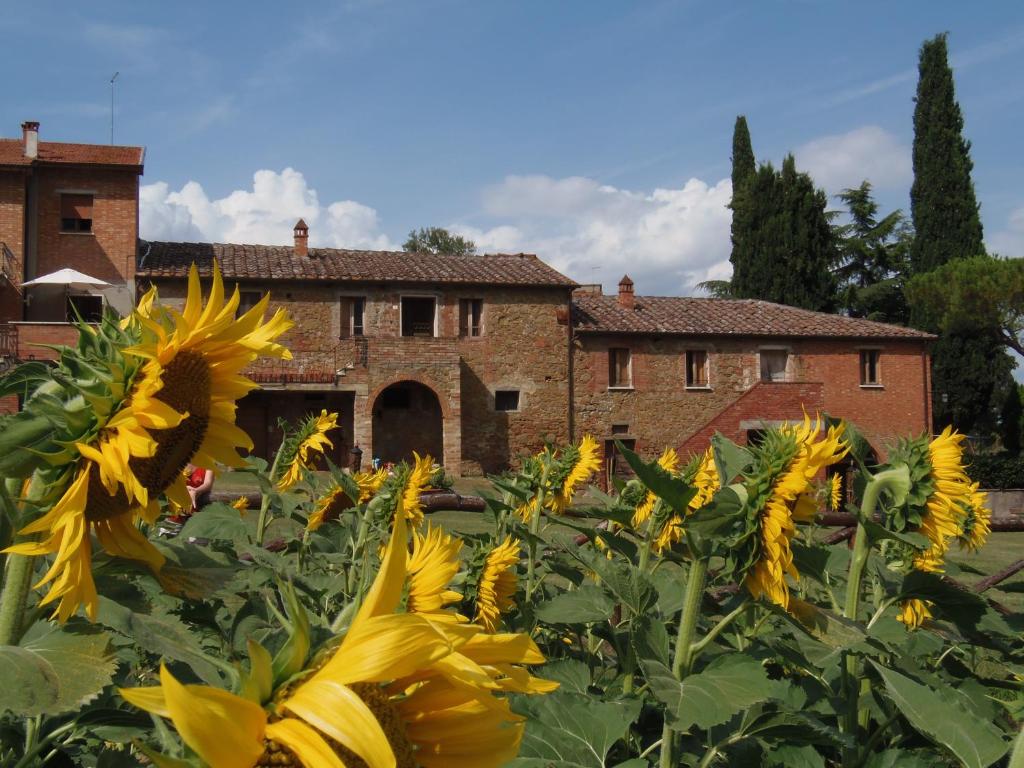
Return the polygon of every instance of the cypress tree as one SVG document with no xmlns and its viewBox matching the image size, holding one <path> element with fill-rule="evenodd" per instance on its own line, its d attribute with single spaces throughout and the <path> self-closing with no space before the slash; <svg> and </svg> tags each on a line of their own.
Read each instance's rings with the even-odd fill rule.
<svg viewBox="0 0 1024 768">
<path fill-rule="evenodd" d="M 914 273 L 930 271 L 952 259 L 984 254 L 983 235 L 971 174 L 970 143 L 963 138 L 963 116 L 955 97 L 952 71 L 947 62 L 946 34 L 941 34 L 923 44 L 920 51 L 919 76 L 914 117 L 913 167 L 914 179 L 911 194 L 912 221 L 916 234 L 911 251 L 911 268 Z"/>
<path fill-rule="evenodd" d="M 745 116 L 740 115 L 736 119 L 733 135 L 732 154 L 732 196 L 730 207 L 733 212 L 731 227 L 732 250 L 730 258 L 733 268 L 730 291 L 735 292 L 736 286 L 745 286 L 750 282 L 749 271 L 750 266 L 739 254 L 746 250 L 742 240 L 749 235 L 748 226 L 748 218 L 744 209 L 745 189 L 750 180 L 756 173 L 755 161 L 749 132 Z"/>
<path fill-rule="evenodd" d="M 955 96 L 953 74 L 948 62 L 946 34 L 941 34 L 922 44 L 919 60 L 919 77 L 914 115 L 913 165 L 914 180 L 911 192 L 911 209 L 915 235 L 910 254 L 910 274 L 922 274 L 953 260 L 984 254 L 983 233 L 971 175 L 970 143 L 963 138 L 963 117 Z M 1000 405 L 1000 390 L 1012 364 L 995 334 L 951 332 L 942 336 L 933 347 L 933 425 L 936 431 L 951 423 L 961 431 L 993 428 Z M 936 319 L 924 308 L 914 308 L 911 322 L 924 330 L 937 331 Z"/>
<path fill-rule="evenodd" d="M 734 268 L 743 267 L 733 278 L 733 294 L 741 298 L 756 298 L 819 311 L 831 311 L 835 303 L 835 283 L 829 269 L 835 257 L 834 237 L 826 215 L 827 199 L 823 191 L 816 189 L 809 175 L 797 171 L 794 158 L 791 154 L 785 158 L 781 171 L 776 171 L 771 164 L 763 164 L 743 186 L 743 204 L 734 211 L 734 225 L 743 235 L 734 241 L 733 260 Z"/>
</svg>

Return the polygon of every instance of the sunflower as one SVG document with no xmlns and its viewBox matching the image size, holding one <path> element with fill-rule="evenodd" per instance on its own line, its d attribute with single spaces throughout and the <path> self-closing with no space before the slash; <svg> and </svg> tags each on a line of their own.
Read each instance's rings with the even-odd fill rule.
<svg viewBox="0 0 1024 768">
<path fill-rule="evenodd" d="M 972 493 L 977 491 L 972 486 L 964 468 L 962 443 L 965 436 L 955 432 L 948 425 L 942 433 L 931 441 L 928 446 L 929 479 L 934 490 L 928 497 L 925 505 L 926 511 L 916 532 L 925 536 L 930 542 L 929 548 L 915 556 L 914 567 L 919 570 L 930 572 L 942 572 L 943 560 L 951 541 L 961 534 L 966 516 L 965 510 L 971 508 Z"/>
<path fill-rule="evenodd" d="M 958 539 L 961 549 L 966 549 L 972 552 L 978 551 L 985 543 L 990 532 L 990 526 L 991 512 L 986 505 L 987 499 L 987 494 L 979 489 L 979 483 L 972 483 L 970 487 L 966 513 Z"/>
<path fill-rule="evenodd" d="M 459 570 L 459 555 L 464 542 L 427 523 L 424 533 L 414 531 L 412 549 L 407 566 L 408 576 L 407 611 L 427 616 L 436 620 L 468 620 L 445 610 L 445 605 L 462 600 L 462 594 L 446 588 Z"/>
<path fill-rule="evenodd" d="M 291 488 L 301 480 L 303 472 L 310 469 L 317 456 L 323 453 L 326 448 L 332 448 L 333 444 L 326 436 L 328 432 L 337 428 L 338 413 L 328 413 L 324 408 L 319 415 L 310 414 L 303 422 L 296 433 L 285 440 L 280 449 L 282 453 L 278 472 L 277 485 L 278 490 L 283 492 Z"/>
<path fill-rule="evenodd" d="M 399 505 L 379 572 L 345 636 L 331 653 L 321 654 L 296 680 L 286 681 L 258 702 L 203 685 L 182 686 L 162 668 L 160 687 L 121 690 L 125 699 L 148 712 L 171 719 L 183 740 L 209 765 L 227 768 L 250 768 L 263 765 L 346 766 L 437 768 L 444 766 L 498 767 L 516 756 L 522 734 L 522 718 L 512 713 L 506 700 L 494 694 L 502 690 L 550 691 L 552 684 L 534 680 L 519 665 L 544 661 L 534 642 L 526 635 L 483 636 L 479 626 L 430 620 L 426 615 L 397 612 L 406 586 L 408 558 L 406 513 Z"/>
<path fill-rule="evenodd" d="M 787 424 L 766 433 L 761 447 L 755 451 L 755 468 L 749 482 L 749 497 L 761 506 L 756 508 L 757 537 L 755 558 L 744 579 L 744 584 L 753 597 L 763 597 L 785 609 L 789 605 L 789 590 L 785 579 L 786 573 L 798 580 L 790 543 L 796 532 L 795 522 L 810 522 L 816 513 L 813 481 L 822 469 L 841 460 L 848 451 L 841 438 L 846 425 L 830 426 L 825 437 L 815 442 L 821 431 L 820 419 L 812 423 L 806 415 L 802 424 Z"/>
<path fill-rule="evenodd" d="M 508 537 L 487 555 L 479 581 L 476 598 L 476 621 L 482 624 L 488 632 L 494 632 L 499 624 L 501 614 L 508 611 L 514 604 L 514 597 L 517 586 L 516 567 L 520 558 L 519 550 L 520 542 Z"/>
<path fill-rule="evenodd" d="M 929 608 L 935 603 L 928 601 L 914 598 L 904 601 L 896 618 L 901 622 L 909 629 L 916 629 L 920 627 L 926 619 L 932 618 L 932 614 Z"/>
<path fill-rule="evenodd" d="M 720 488 L 721 484 L 713 450 L 710 446 L 684 475 L 696 492 L 688 504 L 687 513 L 691 514 L 706 505 Z M 684 534 L 683 519 L 674 514 L 666 523 L 655 538 L 652 545 L 655 552 L 660 554 L 682 540 Z"/>
<path fill-rule="evenodd" d="M 650 517 L 658 498 L 652 491 L 648 491 L 641 502 L 636 508 L 631 523 L 634 529 L 638 528 Z M 667 446 L 656 461 L 660 467 L 670 474 L 675 474 L 679 464 L 679 456 L 673 448 Z"/>
<path fill-rule="evenodd" d="M 234 509 L 240 512 L 244 516 L 245 512 L 249 509 L 249 501 L 247 496 L 238 496 L 231 505 Z"/>
<path fill-rule="evenodd" d="M 351 476 L 359 492 L 353 492 L 345 488 L 337 482 L 333 482 L 327 490 L 319 499 L 314 510 L 307 519 L 307 530 L 315 531 L 326 521 L 338 519 L 342 512 L 355 506 L 369 501 L 379 490 L 388 476 L 385 470 L 381 469 L 373 472 L 358 472 Z"/>
<path fill-rule="evenodd" d="M 585 435 L 578 446 L 569 445 L 563 453 L 562 460 L 570 463 L 564 479 L 548 498 L 546 506 L 555 514 L 563 514 L 571 504 L 574 495 L 579 485 L 585 482 L 600 468 L 602 459 L 599 444 L 591 435 Z"/>
<path fill-rule="evenodd" d="M 240 371 L 259 356 L 290 357 L 288 351 L 273 341 L 292 325 L 281 310 L 264 324 L 267 297 L 238 319 L 238 290 L 225 302 L 220 272 L 215 264 L 211 292 L 205 308 L 195 266 L 190 270 L 187 300 L 181 313 L 157 303 L 151 289 L 130 317 L 118 324 L 106 320 L 98 329 L 82 329 L 77 350 L 63 348 L 55 382 L 39 388 L 46 396 L 27 400 L 25 411 L 44 410 L 62 397 L 67 434 L 57 434 L 48 450 L 41 450 L 51 467 L 38 470 L 48 489 L 38 507 L 45 514 L 21 529 L 20 535 L 45 534 L 41 541 L 13 546 L 6 551 L 31 556 L 57 554 L 52 566 L 36 586 L 53 583 L 41 604 L 59 601 L 54 616 L 65 622 L 83 603 L 91 620 L 96 618 L 97 598 L 91 572 L 91 532 L 110 554 L 142 561 L 158 572 L 165 560 L 136 527 L 139 520 L 152 524 L 159 512 L 156 499 L 162 492 L 183 509 L 191 506 L 182 470 L 188 462 L 207 467 L 243 464 L 235 448 L 253 446 L 247 435 L 235 426 L 235 401 L 256 386 Z"/>
<path fill-rule="evenodd" d="M 428 455 L 421 457 L 414 452 L 414 462 L 409 472 L 409 476 L 406 482 L 402 497 L 402 506 L 408 518 L 415 527 L 420 525 L 424 518 L 423 506 L 420 496 L 421 492 L 429 487 L 431 479 L 435 471 L 433 459 Z"/>
<path fill-rule="evenodd" d="M 827 485 L 827 496 L 829 509 L 834 512 L 839 511 L 842 501 L 842 477 L 839 473 L 835 473 L 828 478 Z"/>
</svg>

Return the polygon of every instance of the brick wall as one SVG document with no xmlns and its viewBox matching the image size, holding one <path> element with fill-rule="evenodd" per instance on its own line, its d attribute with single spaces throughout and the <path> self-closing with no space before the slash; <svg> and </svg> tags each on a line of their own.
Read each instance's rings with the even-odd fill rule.
<svg viewBox="0 0 1024 768">
<path fill-rule="evenodd" d="M 894 438 L 927 430 L 929 425 L 927 372 L 929 363 L 922 344 L 914 342 L 885 342 L 874 344 L 837 340 L 791 340 L 764 342 L 754 339 L 715 341 L 669 337 L 611 337 L 586 334 L 577 338 L 575 356 L 575 402 L 577 434 L 588 432 L 600 438 L 610 438 L 613 424 L 637 441 L 637 449 L 652 456 L 669 444 L 687 454 L 703 450 L 715 429 L 743 443 L 747 426 L 761 418 L 770 421 L 801 417 L 801 403 L 811 415 L 818 409 L 855 422 L 882 457 L 886 443 Z M 759 350 L 762 346 L 788 349 L 787 384 L 760 384 Z M 608 389 L 608 348 L 623 347 L 631 349 L 633 388 Z M 709 388 L 688 390 L 685 385 L 685 350 L 704 349 L 709 352 Z M 867 347 L 880 349 L 880 387 L 860 386 L 860 349 Z"/>
<path fill-rule="evenodd" d="M 15 282 L 20 284 L 23 274 L 25 182 L 24 172 L 20 171 L 0 171 L 0 242 L 5 243 L 13 258 L 12 266 Z M 21 295 L 4 279 L 0 278 L 0 322 L 21 319 L 22 315 Z"/>
</svg>

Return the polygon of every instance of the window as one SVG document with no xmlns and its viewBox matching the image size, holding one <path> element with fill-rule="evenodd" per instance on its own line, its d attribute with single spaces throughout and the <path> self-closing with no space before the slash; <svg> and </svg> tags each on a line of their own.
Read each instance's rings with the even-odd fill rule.
<svg viewBox="0 0 1024 768">
<path fill-rule="evenodd" d="M 401 304 L 401 330 L 402 336 L 418 336 L 433 337 L 435 325 L 435 299 L 431 297 L 402 297 Z"/>
<path fill-rule="evenodd" d="M 89 194 L 61 194 L 61 232 L 70 232 L 88 233 L 92 231 L 93 207 L 93 196 Z"/>
<path fill-rule="evenodd" d="M 632 387 L 631 369 L 631 355 L 629 348 L 609 348 L 609 388 L 628 388 Z"/>
<path fill-rule="evenodd" d="M 788 352 L 785 350 L 776 350 L 766 349 L 760 351 L 761 380 L 767 382 L 782 382 L 786 380 L 786 370 L 788 359 Z"/>
<path fill-rule="evenodd" d="M 860 382 L 861 386 L 881 386 L 879 375 L 879 366 L 880 350 L 862 350 L 860 353 Z"/>
<path fill-rule="evenodd" d="M 358 337 L 364 335 L 365 297 L 340 297 L 340 338 L 347 338 L 351 336 Z"/>
<path fill-rule="evenodd" d="M 80 316 L 83 321 L 90 323 L 98 323 L 102 321 L 103 305 L 103 297 L 98 295 L 68 295 L 67 300 L 67 321 L 76 321 Z"/>
<path fill-rule="evenodd" d="M 520 394 L 518 390 L 499 390 L 495 392 L 495 411 L 519 411 L 519 398 Z"/>
<path fill-rule="evenodd" d="M 705 388 L 709 387 L 708 355 L 707 351 L 703 350 L 688 350 L 686 353 L 686 388 Z"/>
<path fill-rule="evenodd" d="M 611 435 L 624 435 L 629 434 L 629 424 L 616 423 L 618 424 L 612 424 L 611 429 Z"/>
<path fill-rule="evenodd" d="M 262 293 L 259 291 L 245 290 L 241 290 L 237 314 L 239 316 L 243 315 L 257 305 L 262 298 Z"/>
<path fill-rule="evenodd" d="M 462 337 L 477 337 L 482 335 L 482 311 L 483 303 L 482 299 L 460 299 L 459 334 Z"/>
</svg>

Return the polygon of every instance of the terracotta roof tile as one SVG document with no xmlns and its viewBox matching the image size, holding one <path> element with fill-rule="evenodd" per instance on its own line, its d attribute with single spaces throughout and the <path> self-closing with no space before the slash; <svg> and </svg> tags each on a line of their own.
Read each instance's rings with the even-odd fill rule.
<svg viewBox="0 0 1024 768">
<path fill-rule="evenodd" d="M 184 278 L 193 261 L 199 266 L 201 274 L 210 274 L 214 258 L 218 261 L 225 279 L 437 283 L 573 287 L 575 283 L 531 254 L 456 256 L 417 253 L 340 249 L 310 248 L 308 256 L 296 256 L 291 246 L 277 246 L 143 241 L 140 245 L 140 263 L 136 276 L 145 279 Z"/>
<path fill-rule="evenodd" d="M 38 156 L 35 160 L 25 157 L 23 139 L 0 139 L 0 165 L 30 166 L 34 163 L 48 163 L 88 165 L 112 165 L 142 167 L 144 160 L 144 148 L 140 147 L 49 142 L 40 141 L 38 145 Z"/>
<path fill-rule="evenodd" d="M 634 310 L 623 309 L 615 296 L 576 293 L 573 297 L 574 323 L 578 333 L 605 333 L 712 336 L 822 337 L 929 340 L 931 335 L 910 328 L 831 314 L 810 311 L 763 301 L 681 297 L 656 297 L 636 296 Z"/>
</svg>

